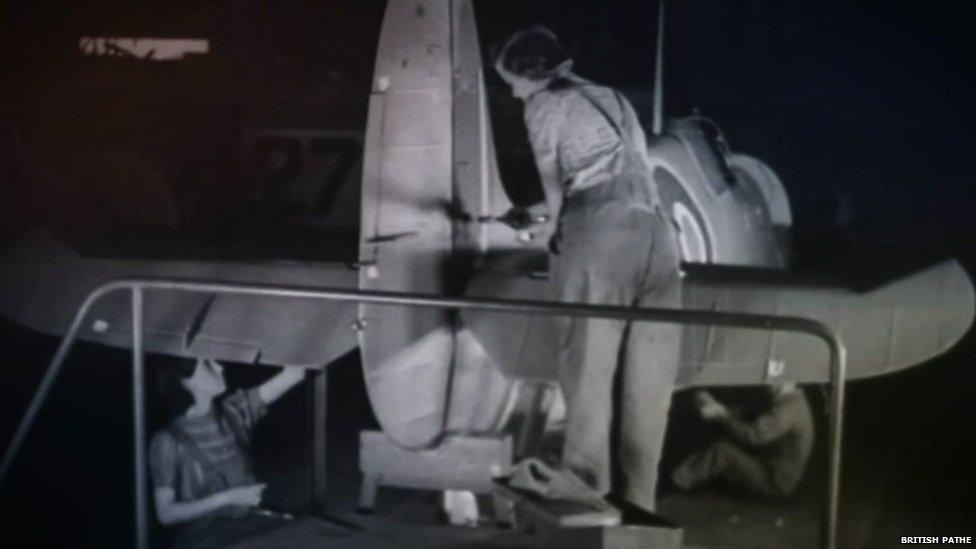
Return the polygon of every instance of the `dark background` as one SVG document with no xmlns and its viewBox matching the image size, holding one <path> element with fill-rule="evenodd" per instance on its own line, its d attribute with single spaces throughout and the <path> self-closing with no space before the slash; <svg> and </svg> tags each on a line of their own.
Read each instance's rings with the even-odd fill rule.
<svg viewBox="0 0 976 549">
<path fill-rule="evenodd" d="M 672 117 L 699 108 L 719 123 L 733 148 L 766 160 L 784 181 L 795 211 L 795 260 L 802 269 L 853 271 L 883 278 L 940 258 L 955 257 L 976 273 L 976 193 L 972 155 L 974 141 L 974 86 L 971 27 L 962 2 L 798 1 L 763 2 L 695 0 L 668 5 L 665 109 Z M 38 190 L 52 166 L 65 165 L 79 151 L 127 142 L 150 158 L 177 188 L 192 189 L 202 168 L 225 187 L 252 175 L 237 153 L 239 129 L 273 120 L 325 127 L 363 121 L 382 2 L 352 1 L 5 3 L 0 8 L 0 233 L 4 240 L 34 221 L 60 215 Z M 898 535 L 974 535 L 976 486 L 974 337 L 970 336 L 946 355 L 901 374 L 850 384 L 845 442 L 845 509 L 858 510 L 854 530 L 894 523 Z M 10 478 L 0 490 L 0 538 L 11 544 L 44 542 L 64 546 L 128 546 L 131 539 L 131 462 L 128 355 L 82 345 L 72 357 Z M 484 47 L 506 29 L 533 21 L 549 25 L 563 38 L 583 76 L 632 91 L 652 84 L 656 5 L 624 0 L 607 2 L 476 1 Z M 0 435 L 6 442 L 56 342 L 4 322 L 0 331 Z M 207 36 L 215 54 L 177 66 L 106 63 L 76 58 L 78 35 Z M 358 428 L 371 422 L 355 356 L 332 369 L 331 429 L 336 440 L 351 440 Z M 280 427 L 305 423 L 305 394 L 296 390 L 268 421 Z M 300 429 L 275 429 L 274 451 L 304 451 Z M 241 366 L 230 381 L 247 385 L 266 375 L 265 370 Z M 298 95 L 337 94 L 336 104 L 305 108 Z M 506 91 L 490 80 L 494 102 L 505 103 Z M 195 227 L 220 239 L 228 228 Z"/>
</svg>

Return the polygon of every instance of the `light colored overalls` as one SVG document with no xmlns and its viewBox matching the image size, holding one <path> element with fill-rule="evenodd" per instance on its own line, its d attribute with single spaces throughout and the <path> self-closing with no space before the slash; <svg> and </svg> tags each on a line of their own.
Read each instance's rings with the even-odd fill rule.
<svg viewBox="0 0 976 549">
<path fill-rule="evenodd" d="M 559 177 L 566 185 L 550 262 L 554 290 L 563 302 L 645 307 L 676 307 L 680 306 L 679 253 L 673 225 L 662 213 L 646 159 L 644 135 L 632 107 L 619 93 L 572 76 L 558 88 L 540 92 L 526 102 L 526 121 L 541 177 Z M 560 318 L 559 378 L 567 404 L 567 430 L 562 463 L 604 497 L 611 489 L 611 424 L 616 414 L 619 427 L 616 456 L 623 476 L 618 482 L 623 498 L 651 512 L 654 508 L 658 465 L 678 362 L 680 331 L 678 325 L 579 318 Z M 614 409 L 614 379 L 620 364 L 618 407 Z"/>
</svg>

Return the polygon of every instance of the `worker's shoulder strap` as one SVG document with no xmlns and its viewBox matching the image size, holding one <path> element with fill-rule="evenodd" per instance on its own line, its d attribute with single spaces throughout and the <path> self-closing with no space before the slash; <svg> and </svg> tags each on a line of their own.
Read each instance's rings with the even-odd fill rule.
<svg viewBox="0 0 976 549">
<path fill-rule="evenodd" d="M 587 84 L 577 84 L 572 87 L 577 90 L 583 98 L 587 100 L 606 120 L 613 129 L 619 138 L 623 140 L 625 136 L 618 123 L 594 97 L 586 90 Z M 624 112 L 623 103 L 618 91 L 612 90 L 622 113 Z"/>
</svg>

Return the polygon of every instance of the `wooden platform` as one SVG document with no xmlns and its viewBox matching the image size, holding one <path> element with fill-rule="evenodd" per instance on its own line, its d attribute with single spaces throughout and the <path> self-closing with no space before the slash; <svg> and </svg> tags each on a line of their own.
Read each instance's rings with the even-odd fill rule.
<svg viewBox="0 0 976 549">
<path fill-rule="evenodd" d="M 535 538 L 537 546 L 542 548 L 631 549 L 646 548 L 665 549 L 682 547 L 684 534 L 683 530 L 656 516 L 633 510 L 601 509 L 578 502 L 548 500 L 530 493 L 508 487 L 502 482 L 495 482 L 493 494 L 496 520 L 509 524 L 516 530 L 530 534 Z"/>
<path fill-rule="evenodd" d="M 440 445 L 430 450 L 413 451 L 402 448 L 380 431 L 361 431 L 360 436 L 360 467 L 363 477 L 360 491 L 359 506 L 360 511 L 370 511 L 374 507 L 377 488 L 383 486 L 429 490 L 463 490 L 484 494 L 492 492 L 492 478 L 509 474 L 512 463 L 512 445 L 510 436 L 475 437 L 457 436 L 446 437 Z"/>
</svg>

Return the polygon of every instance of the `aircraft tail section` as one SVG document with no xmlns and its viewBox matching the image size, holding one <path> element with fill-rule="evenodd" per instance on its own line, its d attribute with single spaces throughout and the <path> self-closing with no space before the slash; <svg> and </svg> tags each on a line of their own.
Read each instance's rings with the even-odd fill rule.
<svg viewBox="0 0 976 549">
<path fill-rule="evenodd" d="M 426 0 L 412 1 L 392 0 L 387 4 L 378 45 L 366 132 L 362 196 L 360 261 L 369 267 L 362 269 L 358 280 L 360 289 L 438 294 L 447 292 L 454 234 L 448 206 L 453 203 L 453 156 L 452 109 L 453 105 L 452 14 L 453 2 Z M 443 310 L 363 304 L 358 308 L 364 327 L 358 334 L 368 395 L 377 418 L 387 436 L 404 447 L 417 448 L 434 444 L 445 429 L 455 336 L 450 315 Z"/>
<path fill-rule="evenodd" d="M 964 336 L 973 323 L 975 298 L 971 277 L 952 259 L 864 293 L 837 286 L 809 285 L 786 279 L 758 281 L 756 274 L 731 276 L 728 269 L 701 267 L 698 274 L 684 278 L 683 308 L 804 317 L 822 321 L 839 333 L 848 350 L 848 378 L 855 379 L 887 374 L 925 362 L 947 351 Z M 682 356 L 678 382 L 682 385 L 744 385 L 765 383 L 780 378 L 804 382 L 826 382 L 830 376 L 827 346 L 814 337 L 802 334 L 705 326 L 686 326 L 682 332 Z M 552 349 L 558 348 L 553 318 L 463 311 L 462 318 L 506 375 L 529 378 L 555 378 L 556 369 Z M 479 273 L 470 286 L 467 295 L 536 300 L 547 293 L 548 282 L 516 273 L 516 268 Z"/>
<path fill-rule="evenodd" d="M 865 378 L 892 373 L 924 362 L 943 354 L 964 336 L 972 324 L 974 313 L 974 293 L 972 281 L 957 261 L 949 260 L 864 292 L 833 286 L 795 284 L 788 281 L 759 283 L 730 281 L 708 276 L 690 280 L 686 290 L 685 303 L 689 308 L 747 312 L 812 318 L 825 323 L 840 335 L 847 349 L 849 378 Z M 829 356 L 825 345 L 813 337 L 800 334 L 710 327 L 693 327 L 686 330 L 683 353 L 686 378 L 678 381 L 694 385 L 761 383 L 777 377 L 783 377 L 801 382 L 824 382 L 829 375 Z"/>
<path fill-rule="evenodd" d="M 144 323 L 146 351 L 178 356 L 201 357 L 248 363 L 285 364 L 323 366 L 356 347 L 355 332 L 349 327 L 356 317 L 356 304 L 346 303 L 165 291 L 151 291 L 145 295 Z M 338 264 L 223 263 L 219 262 L 131 260 L 82 257 L 50 233 L 40 231 L 27 234 L 0 254 L 0 314 L 30 329 L 57 336 L 64 335 L 80 305 L 91 290 L 110 280 L 133 277 L 168 278 L 218 282 L 356 288 L 356 272 Z M 131 299 L 127 291 L 107 295 L 96 304 L 81 327 L 80 339 L 121 348 L 131 348 Z"/>
</svg>

